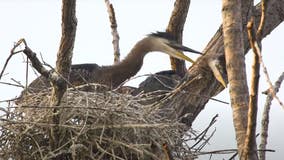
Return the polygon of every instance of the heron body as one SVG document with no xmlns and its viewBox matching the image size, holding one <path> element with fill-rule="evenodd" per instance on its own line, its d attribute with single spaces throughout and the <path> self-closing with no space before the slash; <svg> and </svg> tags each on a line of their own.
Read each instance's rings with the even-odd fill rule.
<svg viewBox="0 0 284 160">
<path fill-rule="evenodd" d="M 199 52 L 191 49 L 181 45 L 175 42 L 172 37 L 168 34 L 163 32 L 158 32 L 156 33 L 150 34 L 138 42 L 136 44 L 130 52 L 125 58 L 125 59 L 113 65 L 105 66 L 100 66 L 94 63 L 72 65 L 68 80 L 70 85 L 71 84 L 74 86 L 90 83 L 97 83 L 109 86 L 109 87 L 114 88 L 118 87 L 122 83 L 133 76 L 139 71 L 143 64 L 143 60 L 145 55 L 150 52 L 155 51 L 159 51 L 167 54 L 176 58 L 193 62 L 190 58 L 182 54 L 181 51 L 187 51 L 195 53 L 202 54 Z M 51 87 L 49 82 L 44 76 L 40 76 L 31 83 L 28 87 L 28 91 L 34 93 L 38 92 L 44 89 Z"/>
</svg>

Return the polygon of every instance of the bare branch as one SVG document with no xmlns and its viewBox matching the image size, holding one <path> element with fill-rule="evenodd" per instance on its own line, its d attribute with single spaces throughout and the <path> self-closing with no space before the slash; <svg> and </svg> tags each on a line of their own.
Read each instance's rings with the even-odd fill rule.
<svg viewBox="0 0 284 160">
<path fill-rule="evenodd" d="M 23 51 L 30 60 L 32 62 L 32 66 L 42 75 L 46 78 L 49 79 L 51 78 L 50 74 L 52 73 L 46 69 L 42 64 L 37 57 L 35 52 L 33 52 L 27 45 Z"/>
<path fill-rule="evenodd" d="M 270 92 L 266 93 L 268 94 L 266 100 L 264 107 L 263 114 L 262 113 L 261 130 L 261 142 L 259 146 L 260 151 L 261 150 L 265 150 L 266 148 L 268 134 L 269 116 L 270 109 L 272 100 L 273 100 L 273 94 L 272 96 Z M 275 83 L 274 86 L 275 93 L 277 93 L 278 92 L 282 82 L 284 79 L 284 73 L 283 71 L 281 75 Z M 265 155 L 266 153 L 262 151 L 263 152 L 259 152 L 259 156 L 260 160 L 265 160 Z"/>
<path fill-rule="evenodd" d="M 0 84 L 3 84 L 17 87 L 24 88 L 26 87 L 24 86 L 19 84 L 15 84 L 6 82 L 0 82 Z"/>
<path fill-rule="evenodd" d="M 268 91 L 273 97 L 274 98 L 276 99 L 280 106 L 282 106 L 283 110 L 284 109 L 284 105 L 282 101 L 280 99 L 276 94 L 275 90 L 269 76 L 269 74 L 262 58 L 262 57 L 259 47 L 257 48 L 258 50 L 257 55 L 258 53 L 260 63 L 262 67 L 266 80 L 266 82 L 267 82 L 269 86 L 269 90 Z"/>
<path fill-rule="evenodd" d="M 16 51 L 15 51 L 17 47 L 21 45 L 23 42 L 25 46 L 27 46 L 26 42 L 23 38 L 21 39 L 16 43 L 12 49 L 11 48 L 10 54 L 6 61 L 0 74 L 0 79 L 1 79 L 8 64 L 8 63 L 12 57 L 14 55 L 20 52 L 22 52 L 22 50 Z"/>
<path fill-rule="evenodd" d="M 254 23 L 254 19 L 252 18 L 248 23 L 247 25 L 248 35 L 249 42 L 253 51 L 253 55 L 254 57 L 252 66 L 251 83 L 250 93 L 249 100 L 248 119 L 246 137 L 244 147 L 244 154 L 256 154 L 256 147 L 255 149 L 256 143 L 256 138 L 255 140 L 256 134 L 256 129 L 257 113 L 258 103 L 257 105 L 258 97 L 259 77 L 260 77 L 259 72 L 260 68 L 258 52 L 257 46 L 256 46 L 258 43 L 256 39 L 256 36 L 254 32 L 254 28 L 253 23 Z"/>
<path fill-rule="evenodd" d="M 111 26 L 112 33 L 113 39 L 112 44 L 113 42 L 114 54 L 114 63 L 116 63 L 120 61 L 120 55 L 119 42 L 119 38 L 120 40 L 119 35 L 117 29 L 117 24 L 116 20 L 115 13 L 113 6 L 109 1 L 110 0 L 105 0 L 106 6 L 107 6 L 107 10 L 109 15 L 109 18 Z"/>
</svg>

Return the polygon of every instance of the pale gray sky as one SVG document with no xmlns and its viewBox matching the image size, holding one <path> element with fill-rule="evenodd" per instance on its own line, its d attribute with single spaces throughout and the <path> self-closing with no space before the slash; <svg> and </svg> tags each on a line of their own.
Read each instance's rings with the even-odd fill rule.
<svg viewBox="0 0 284 160">
<path fill-rule="evenodd" d="M 0 51 L 1 55 L 0 64 L 1 69 L 14 43 L 21 38 L 25 38 L 30 48 L 37 53 L 41 53 L 45 61 L 54 66 L 60 38 L 61 26 L 61 0 L 0 0 L 0 17 L 1 21 L 0 30 Z M 105 7 L 104 0 L 78 0 L 77 5 L 77 9 L 78 27 L 74 52 L 73 63 L 85 63 L 89 62 L 101 65 L 108 65 L 112 64 L 113 58 L 112 35 L 111 37 L 108 15 Z M 136 0 L 124 1 L 120 0 L 113 1 L 117 17 L 118 29 L 120 36 L 120 43 L 121 57 L 123 58 L 135 43 L 149 33 L 157 31 L 164 31 L 168 23 L 174 2 L 173 0 L 157 0 L 153 1 L 147 0 L 142 1 Z M 188 18 L 184 30 L 184 45 L 202 51 L 221 23 L 221 1 L 215 1 L 197 0 L 191 2 Z M 215 114 L 219 114 L 218 122 L 215 126 L 217 131 L 209 146 L 205 147 L 205 151 L 221 149 L 236 148 L 233 131 L 232 115 L 230 106 L 211 101 L 192 126 L 196 129 L 200 129 L 204 128 Z M 284 45 L 282 45 L 284 33 L 284 25 L 282 24 L 263 41 L 263 55 L 265 63 L 269 71 L 273 83 L 284 70 L 283 62 L 284 58 Z M 277 153 L 268 153 L 268 159 L 279 159 L 284 155 L 280 152 L 284 150 L 284 141 L 280 141 L 284 133 L 284 127 L 282 123 L 284 120 L 284 110 L 274 101 L 271 111 L 270 130 L 268 143 L 270 149 L 275 149 Z M 164 54 L 155 52 L 146 56 L 143 67 L 137 75 L 153 73 L 170 68 L 168 57 Z M 25 84 L 25 69 L 24 56 L 18 54 L 12 58 L 6 70 L 6 74 L 1 81 L 12 82 L 9 78 L 13 78 Z M 0 100 L 8 99 L 19 95 L 21 89 L 0 84 Z M 225 101 L 229 101 L 228 89 L 216 97 Z M 268 88 L 264 76 L 261 75 L 260 92 Z M 265 97 L 261 95 L 259 99 L 259 107 L 260 113 L 258 117 L 260 120 Z M 247 61 L 248 75 L 250 74 L 250 65 L 251 53 L 246 56 Z M 129 82 L 128 85 L 137 85 L 143 78 Z M 284 102 L 284 89 L 280 89 L 279 98 Z M 36 77 L 30 67 L 29 82 Z M 191 57 L 196 57 L 196 55 L 187 54 Z M 7 104 L 1 103 L 1 108 Z M 208 159 L 208 157 L 202 157 L 202 159 Z"/>
</svg>

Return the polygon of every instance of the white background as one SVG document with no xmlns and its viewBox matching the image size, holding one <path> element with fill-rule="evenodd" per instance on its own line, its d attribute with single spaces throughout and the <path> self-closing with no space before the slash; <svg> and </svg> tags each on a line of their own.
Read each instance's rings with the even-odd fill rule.
<svg viewBox="0 0 284 160">
<path fill-rule="evenodd" d="M 21 38 L 25 38 L 30 48 L 37 53 L 41 53 L 45 61 L 55 67 L 55 63 L 61 32 L 61 0 L 0 0 L 0 17 L 1 21 L 0 28 L 0 67 L 1 71 L 5 61 L 14 43 Z M 108 16 L 104 2 L 104 0 L 78 0 L 77 5 L 77 14 L 78 22 L 76 39 L 73 59 L 73 63 L 96 63 L 100 65 L 111 65 L 113 61 L 113 51 L 111 31 Z M 135 43 L 149 33 L 157 31 L 164 31 L 167 25 L 173 8 L 174 0 L 157 0 L 153 1 L 147 0 L 142 1 L 136 0 L 127 1 L 117 0 L 113 1 L 116 14 L 120 39 L 120 45 L 121 57 L 124 57 Z M 221 8 L 221 1 L 214 1 L 196 0 L 191 2 L 191 4 L 186 24 L 184 28 L 184 45 L 202 51 L 211 38 L 217 30 L 222 21 Z M 218 130 L 208 146 L 202 151 L 206 151 L 236 148 L 235 143 L 235 138 L 232 120 L 232 115 L 230 105 L 226 105 L 216 102 L 210 101 L 193 125 L 193 129 L 200 130 L 205 128 L 215 114 L 220 114 L 217 123 L 214 127 Z M 264 61 L 269 71 L 272 82 L 275 82 L 278 77 L 284 70 L 283 62 L 284 58 L 284 47 L 283 43 L 284 29 L 284 25 L 282 24 L 263 40 L 263 55 Z M 268 159 L 280 159 L 283 157 L 284 143 L 283 137 L 284 133 L 284 110 L 274 101 L 272 105 L 269 130 L 268 148 L 276 150 L 276 153 L 268 153 Z M 170 64 L 168 56 L 158 52 L 154 52 L 147 55 L 144 60 L 144 64 L 138 75 L 153 73 L 163 70 L 170 69 Z M 24 61 L 26 56 L 19 54 L 12 58 L 5 72 L 5 76 L 0 81 L 13 83 L 11 77 L 25 84 L 25 76 L 26 70 Z M 16 97 L 22 89 L 11 86 L 0 84 L 0 100 L 10 99 Z M 265 96 L 260 94 L 259 101 L 259 112 L 258 119 L 260 120 L 265 100 Z M 266 90 L 268 86 L 262 73 L 260 80 L 260 92 Z M 228 90 L 226 89 L 216 97 L 229 102 Z M 247 67 L 248 71 L 246 75 L 250 75 L 251 61 L 251 53 L 246 56 Z M 130 82 L 127 84 L 136 86 L 145 78 L 141 78 Z M 30 67 L 29 70 L 29 82 L 31 82 L 36 76 Z M 284 89 L 280 89 L 279 97 L 284 102 Z M 212 159 L 220 159 L 227 156 L 222 155 L 216 156 L 215 154 Z M 209 156 L 203 156 L 199 159 L 209 159 Z M 8 105 L 4 103 L 0 103 L 1 108 Z M 196 58 L 196 55 L 188 54 L 188 56 Z M 258 123 L 258 131 L 259 133 L 260 123 Z"/>
</svg>

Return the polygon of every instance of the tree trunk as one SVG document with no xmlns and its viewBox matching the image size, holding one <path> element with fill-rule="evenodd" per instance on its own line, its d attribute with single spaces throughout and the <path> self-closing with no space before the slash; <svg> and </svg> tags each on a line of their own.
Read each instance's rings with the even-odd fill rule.
<svg viewBox="0 0 284 160">
<path fill-rule="evenodd" d="M 50 103 L 51 106 L 59 106 L 63 95 L 67 89 L 67 85 L 66 80 L 68 80 L 70 69 L 72 62 L 72 58 L 75 39 L 76 31 L 77 21 L 75 13 L 76 5 L 76 0 L 62 0 L 62 33 L 59 50 L 57 55 L 56 68 L 56 72 L 59 76 L 58 77 L 59 80 L 52 82 L 53 87 L 52 92 Z M 51 128 L 50 135 L 50 143 L 52 151 L 56 149 L 62 145 L 61 142 L 63 141 L 64 133 L 63 129 L 56 126 Z M 54 108 L 53 112 L 57 114 L 53 115 L 51 123 L 54 124 L 60 124 L 60 114 L 58 114 L 59 110 Z M 55 159 L 60 159 L 60 157 L 56 157 Z"/>
<path fill-rule="evenodd" d="M 230 85 L 229 90 L 231 102 L 231 106 L 233 111 L 233 118 L 235 129 L 236 136 L 238 147 L 238 151 L 240 159 L 244 160 L 248 159 L 253 160 L 258 159 L 257 154 L 248 154 L 245 150 L 245 143 L 247 127 L 248 117 L 249 91 L 248 90 L 246 72 L 244 48 L 243 39 L 243 34 L 238 33 L 243 33 L 242 12 L 242 1 L 240 0 L 237 1 L 223 0 L 223 7 L 222 11 L 223 17 L 223 27 L 224 43 L 226 66 L 229 83 Z"/>
</svg>

